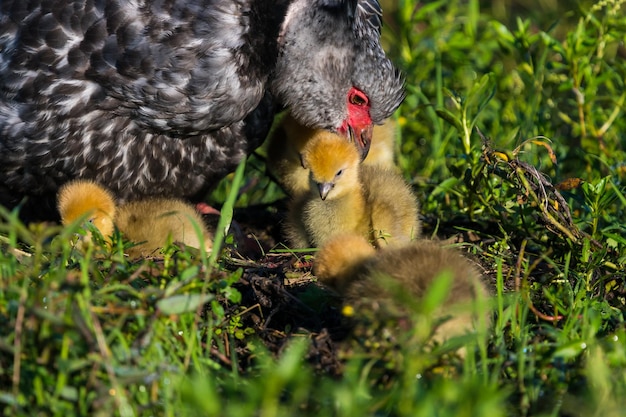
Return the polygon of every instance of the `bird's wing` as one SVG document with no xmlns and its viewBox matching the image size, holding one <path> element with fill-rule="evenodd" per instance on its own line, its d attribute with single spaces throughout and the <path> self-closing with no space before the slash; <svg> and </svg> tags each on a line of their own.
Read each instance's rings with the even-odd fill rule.
<svg viewBox="0 0 626 417">
<path fill-rule="evenodd" d="M 261 56 L 273 52 L 262 49 L 269 40 L 255 35 L 262 33 L 257 0 L 177 0 L 165 2 L 105 1 L 40 1 L 4 0 L 0 10 L 0 74 L 3 99 L 11 98 L 17 105 L 30 104 L 29 100 L 58 106 L 59 100 L 65 100 L 66 106 L 58 111 L 65 114 L 72 113 L 68 106 L 85 106 L 84 95 L 100 100 L 106 97 L 115 99 L 117 113 L 131 117 L 139 124 L 164 132 L 190 134 L 218 129 L 244 119 L 261 101 L 270 68 Z M 35 99 L 32 89 L 39 90 Z M 39 79 L 42 85 L 32 85 Z"/>
</svg>

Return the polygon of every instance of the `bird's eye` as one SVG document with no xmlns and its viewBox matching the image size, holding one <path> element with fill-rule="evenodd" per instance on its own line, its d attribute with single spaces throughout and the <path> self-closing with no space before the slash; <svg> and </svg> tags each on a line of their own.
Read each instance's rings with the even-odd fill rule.
<svg viewBox="0 0 626 417">
<path fill-rule="evenodd" d="M 335 178 L 336 178 L 340 177 L 343 173 L 343 171 L 345 170 L 341 169 L 336 173 Z"/>
<path fill-rule="evenodd" d="M 349 102 L 354 105 L 359 106 L 364 106 L 368 104 L 368 99 L 366 95 L 362 92 L 355 89 L 352 89 L 352 90 L 349 95 Z"/>
</svg>

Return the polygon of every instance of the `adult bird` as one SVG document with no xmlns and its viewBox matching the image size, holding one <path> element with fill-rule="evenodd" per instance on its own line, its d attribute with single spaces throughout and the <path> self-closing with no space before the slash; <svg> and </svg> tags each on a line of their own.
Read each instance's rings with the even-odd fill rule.
<svg viewBox="0 0 626 417">
<path fill-rule="evenodd" d="M 380 44 L 381 9 L 376 0 L 5 0 L 0 3 L 0 204 L 13 208 L 27 196 L 36 211 L 46 211 L 42 200 L 51 200 L 50 211 L 54 211 L 54 195 L 61 185 L 74 178 L 91 179 L 109 188 L 121 202 L 157 195 L 198 201 L 264 139 L 277 109 L 287 108 L 302 125 L 337 132 L 353 140 L 366 155 L 373 125 L 382 123 L 400 104 L 404 96 L 402 77 L 385 55 Z"/>
</svg>

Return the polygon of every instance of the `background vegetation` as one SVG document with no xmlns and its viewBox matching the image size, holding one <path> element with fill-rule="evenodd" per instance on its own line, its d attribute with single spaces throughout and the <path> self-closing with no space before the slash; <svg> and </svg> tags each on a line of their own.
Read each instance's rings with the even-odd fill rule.
<svg viewBox="0 0 626 417">
<path fill-rule="evenodd" d="M 398 112 L 398 163 L 420 197 L 427 235 L 453 240 L 482 265 L 493 295 L 494 320 L 485 337 L 469 337 L 432 349 L 424 346 L 429 327 L 391 337 L 375 317 L 355 317 L 365 324 L 341 339 L 336 336 L 343 320 L 330 294 L 314 285 L 288 284 L 310 282 L 306 254 L 282 254 L 280 244 L 253 261 L 238 259 L 231 251 L 218 258 L 170 246 L 160 258 L 132 262 L 123 257 L 123 241 L 117 236 L 113 252 L 95 248 L 82 255 L 69 244 L 81 226 L 62 228 L 46 224 L 23 226 L 14 213 L 1 212 L 0 235 L 0 407 L 5 415 L 328 416 L 621 416 L 626 405 L 625 248 L 626 119 L 624 112 L 626 69 L 626 1 L 560 2 L 554 0 L 422 1 L 383 1 L 385 14 L 384 42 L 391 57 L 406 73 L 408 96 Z M 229 213 L 236 197 L 238 208 L 262 207 L 267 216 L 280 213 L 282 192 L 265 176 L 262 148 L 248 163 L 242 177 L 230 176 L 211 197 Z M 424 306 L 414 306 L 416 321 L 436 306 L 441 295 L 433 290 Z M 452 352 L 461 343 L 469 349 L 464 359 Z"/>
</svg>

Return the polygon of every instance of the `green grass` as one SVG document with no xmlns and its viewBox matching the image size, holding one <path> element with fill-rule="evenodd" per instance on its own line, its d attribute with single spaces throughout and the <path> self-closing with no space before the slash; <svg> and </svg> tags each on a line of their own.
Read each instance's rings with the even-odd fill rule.
<svg viewBox="0 0 626 417">
<path fill-rule="evenodd" d="M 283 278 L 308 277 L 308 269 L 290 266 L 288 254 L 274 253 L 260 262 L 242 261 L 227 255 L 211 258 L 172 246 L 165 249 L 162 258 L 131 261 L 123 256 L 124 243 L 116 235 L 112 251 L 94 248 L 83 255 L 70 245 L 80 226 L 22 225 L 14 213 L 0 211 L 0 405 L 3 415 L 251 416 L 621 416 L 626 402 L 625 252 L 626 92 L 625 2 L 581 2 L 565 10 L 554 1 L 439 1 L 419 3 L 402 0 L 387 3 L 383 38 L 390 55 L 406 74 L 408 96 L 396 116 L 400 127 L 399 164 L 419 195 L 427 234 L 444 238 L 461 235 L 460 246 L 481 264 L 492 293 L 493 322 L 484 334 L 461 338 L 433 348 L 424 344 L 431 330 L 429 323 L 402 334 L 369 313 L 357 312 L 358 324 L 350 336 L 338 341 L 342 320 L 332 295 L 313 285 L 282 287 Z M 269 205 L 271 211 L 284 194 L 265 176 L 262 149 L 234 176 L 227 178 L 212 197 L 227 213 L 235 206 Z M 415 306 L 413 321 L 427 323 L 427 307 Z M 433 309 L 442 297 L 434 289 L 423 304 Z M 463 359 L 452 352 L 455 346 L 465 345 L 468 353 Z M 225 214 L 219 230 L 226 230 L 229 220 Z M 232 247 L 232 238 L 225 235 L 223 244 Z M 240 182 L 246 191 L 237 197 Z"/>
</svg>

